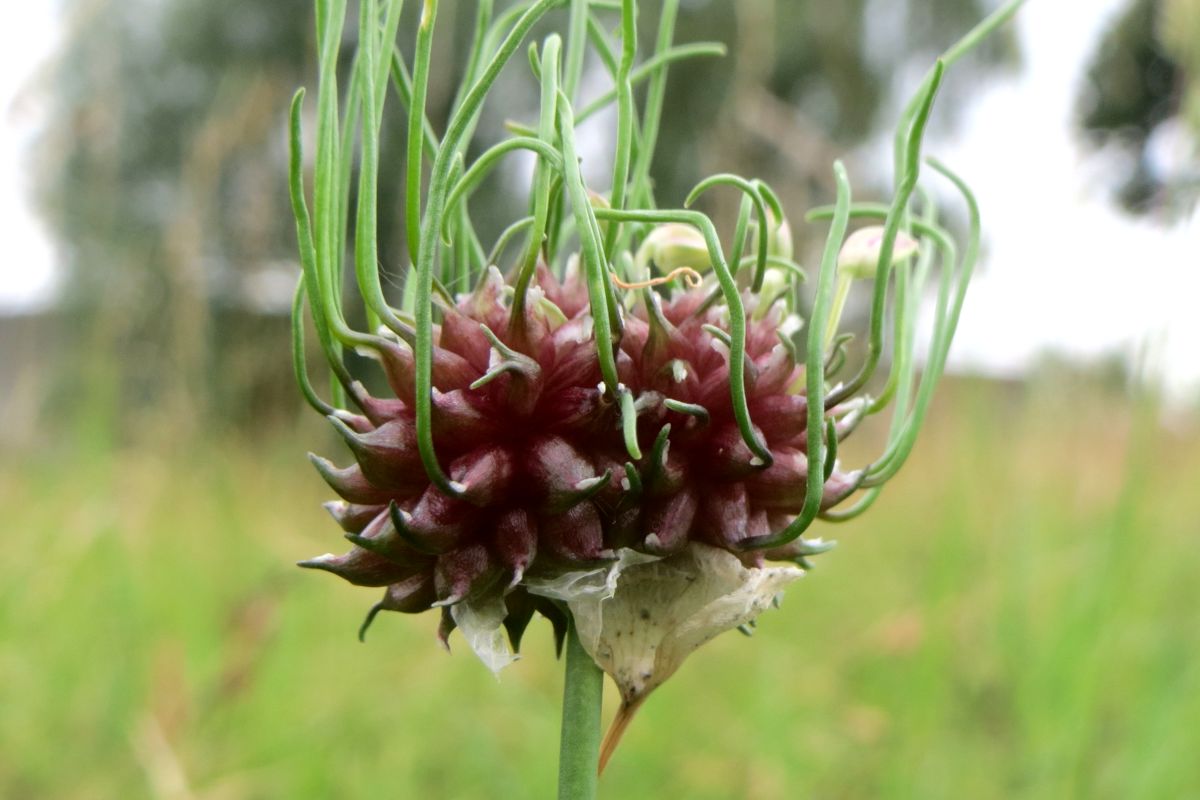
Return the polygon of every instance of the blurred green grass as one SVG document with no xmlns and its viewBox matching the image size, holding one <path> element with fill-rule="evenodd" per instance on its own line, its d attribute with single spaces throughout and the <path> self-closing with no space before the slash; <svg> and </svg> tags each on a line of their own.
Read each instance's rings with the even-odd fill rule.
<svg viewBox="0 0 1200 800">
<path fill-rule="evenodd" d="M 1021 390 L 982 383 L 948 386 L 912 461 L 871 512 L 852 524 L 820 530 L 842 543 L 761 622 L 752 640 L 728 633 L 700 651 L 643 708 L 601 784 L 607 798 L 1200 798 L 1200 491 L 1200 435 L 1161 426 L 1120 397 L 1068 384 Z M 0 796 L 18 798 L 295 798 L 299 797 L 544 798 L 554 796 L 560 677 L 545 622 L 530 629 L 524 659 L 494 681 L 456 636 L 450 656 L 435 645 L 435 616 L 384 615 L 361 646 L 354 632 L 375 593 L 291 567 L 294 560 L 339 547 L 337 531 L 317 505 L 329 494 L 301 457 L 308 447 L 338 452 L 314 423 L 299 434 L 257 445 L 234 441 L 191 441 L 156 450 L 58 447 L 0 464 L 0 500 L 7 528 L 0 568 Z"/>
</svg>

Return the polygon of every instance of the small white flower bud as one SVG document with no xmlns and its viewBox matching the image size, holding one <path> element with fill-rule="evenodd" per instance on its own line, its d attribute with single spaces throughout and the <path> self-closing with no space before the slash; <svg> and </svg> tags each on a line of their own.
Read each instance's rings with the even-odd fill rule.
<svg viewBox="0 0 1200 800">
<path fill-rule="evenodd" d="M 768 267 L 765 272 L 762 286 L 758 296 L 757 303 L 751 317 L 756 321 L 763 319 L 770 311 L 773 301 L 779 297 L 790 285 L 790 276 L 784 269 L 776 267 Z"/>
<path fill-rule="evenodd" d="M 794 255 L 794 248 L 792 232 L 790 224 L 786 217 L 781 220 L 777 220 L 773 211 L 768 209 L 768 232 L 767 237 L 768 255 L 790 261 Z M 749 250 L 753 253 L 757 253 L 757 237 L 758 233 L 756 228 Z"/>
<path fill-rule="evenodd" d="M 680 223 L 668 223 L 656 227 L 647 237 L 639 250 L 638 261 L 643 264 L 650 262 L 659 273 L 666 274 L 682 267 L 688 267 L 702 273 L 711 268 L 712 264 L 707 244 L 703 235 L 693 226 Z"/>
<path fill-rule="evenodd" d="M 850 278 L 871 278 L 875 276 L 884 237 L 884 226 L 869 226 L 856 231 L 846 239 L 838 256 L 838 268 L 840 273 Z M 913 256 L 918 252 L 918 242 L 903 232 L 898 232 L 895 242 L 892 257 L 893 265 Z"/>
</svg>

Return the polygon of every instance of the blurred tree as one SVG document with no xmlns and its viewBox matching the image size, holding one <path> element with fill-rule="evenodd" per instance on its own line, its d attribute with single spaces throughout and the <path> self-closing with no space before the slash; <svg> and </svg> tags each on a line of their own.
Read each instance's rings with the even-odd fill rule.
<svg viewBox="0 0 1200 800">
<path fill-rule="evenodd" d="M 298 408 L 288 357 L 288 312 L 297 271 L 294 231 L 286 184 L 286 113 L 294 87 L 314 83 L 312 0 L 66 0 L 63 41 L 51 84 L 51 118 L 40 145 L 39 201 L 62 248 L 67 276 L 64 301 L 78 343 L 61 394 L 69 402 L 108 406 L 109 415 L 124 428 L 152 426 L 152 436 L 162 437 L 165 427 L 182 435 L 223 421 L 261 428 L 265 411 Z M 447 71 L 463 68 L 452 56 L 468 43 L 474 14 L 465 4 L 443 3 L 436 71 L 430 90 L 429 113 L 435 120 L 444 116 L 454 83 Z M 380 194 L 382 264 L 390 274 L 403 255 L 400 180 Z M 383 143 L 383 174 L 402 175 L 403 144 L 394 138 Z M 413 30 L 420 4 L 408 3 L 406 29 Z M 393 125 L 402 118 L 394 101 L 389 110 Z M 350 19 L 346 36 L 351 41 L 357 24 Z"/>
<path fill-rule="evenodd" d="M 1200 2 L 1196 0 L 1133 0 L 1126 10 L 1115 18 L 1095 50 L 1078 102 L 1080 125 L 1095 147 L 1108 147 L 1123 155 L 1128 166 L 1117 175 L 1116 197 L 1132 213 L 1162 212 L 1169 217 L 1188 212 L 1200 194 L 1200 171 L 1196 159 L 1200 142 Z"/>
<path fill-rule="evenodd" d="M 77 328 L 76 370 L 119 387 L 108 395 L 123 415 L 152 407 L 164 410 L 170 427 L 188 429 L 230 385 L 252 395 L 287 375 L 285 368 L 265 360 L 241 375 L 230 374 L 221 345 L 256 338 L 266 330 L 231 301 L 248 299 L 253 310 L 271 310 L 278 302 L 276 263 L 291 263 L 292 243 L 285 224 L 289 211 L 280 176 L 286 162 L 281 127 L 286 99 L 308 68 L 309 0 L 254 4 L 232 0 L 74 0 L 66 5 L 62 53 L 54 74 L 52 112 L 41 150 L 41 201 L 67 261 L 66 302 Z"/>
</svg>

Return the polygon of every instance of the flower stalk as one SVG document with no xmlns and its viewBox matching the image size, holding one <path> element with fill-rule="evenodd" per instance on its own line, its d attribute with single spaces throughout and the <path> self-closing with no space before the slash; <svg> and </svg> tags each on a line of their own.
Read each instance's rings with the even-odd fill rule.
<svg viewBox="0 0 1200 800">
<path fill-rule="evenodd" d="M 560 747 L 558 800 L 590 800 L 595 797 L 600 767 L 601 717 L 604 674 L 581 644 L 574 622 L 568 625 L 565 647 L 565 670 Z"/>
</svg>

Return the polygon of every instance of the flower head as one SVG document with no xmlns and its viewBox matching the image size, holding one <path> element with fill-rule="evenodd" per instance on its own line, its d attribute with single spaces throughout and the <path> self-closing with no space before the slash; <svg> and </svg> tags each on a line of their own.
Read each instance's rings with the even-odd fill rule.
<svg viewBox="0 0 1200 800">
<path fill-rule="evenodd" d="M 887 230 L 881 225 L 872 225 L 860 229 L 848 236 L 838 256 L 838 268 L 840 272 L 854 278 L 874 278 L 880 258 Z M 891 258 L 892 265 L 915 256 L 919 249 L 918 241 L 908 234 L 901 232 L 896 235 Z"/>
<path fill-rule="evenodd" d="M 945 360 L 978 247 L 978 214 L 961 180 L 934 163 L 964 193 L 971 211 L 971 240 L 961 256 L 931 208 L 913 205 L 923 129 L 944 68 L 935 66 L 900 124 L 895 194 L 888 208 L 852 205 L 846 170 L 836 163 L 837 204 L 809 214 L 809 221 L 830 220 L 823 252 L 811 274 L 795 263 L 791 227 L 775 192 L 762 181 L 721 174 L 702 182 L 684 204 L 717 187 L 737 189 L 744 199 L 728 253 L 711 218 L 696 210 L 656 208 L 647 158 L 633 159 L 632 69 L 636 38 L 634 3 L 622 4 L 622 57 L 615 76 L 619 125 L 611 194 L 599 195 L 584 182 L 575 136 L 574 77 L 562 67 L 562 41 L 553 34 L 530 53 L 542 105 L 537 125 L 465 163 L 468 136 L 497 75 L 555 0 L 539 0 L 507 20 L 503 34 L 483 36 L 480 66 L 437 139 L 421 122 L 437 2 L 426 0 L 411 81 L 400 69 L 401 93 L 411 104 L 405 220 L 412 266 L 398 307 L 385 295 L 376 265 L 378 154 L 389 52 L 378 53 L 378 13 L 360 13 L 356 116 L 338 120 L 337 58 L 344 8 L 330 5 L 322 26 L 314 221 L 309 217 L 300 150 L 301 92 L 293 103 L 291 189 L 304 272 L 294 306 L 296 372 L 306 399 L 327 417 L 352 456 L 340 466 L 314 455 L 312 463 L 339 499 L 326 505 L 351 547 L 301 563 L 383 591 L 371 613 L 440 611 L 443 643 L 456 627 L 493 670 L 510 663 L 534 614 L 549 617 L 561 641 L 570 614 L 594 658 L 616 678 L 631 709 L 675 670 L 686 655 L 722 630 L 748 623 L 828 545 L 805 536 L 815 522 L 844 520 L 864 511 L 908 457 Z M 488 255 L 483 252 L 467 204 L 472 191 L 504 155 L 519 148 L 538 156 L 527 203 Z M 357 156 L 359 181 L 354 221 L 354 272 L 371 330 L 351 328 L 340 298 L 348 164 Z M 852 369 L 839 319 L 854 276 L 874 280 L 862 363 Z M 865 420 L 890 408 L 895 410 L 884 452 L 865 466 L 844 467 L 838 445 Z M 333 402 L 321 398 L 308 379 L 304 354 L 305 300 L 334 379 Z M 937 276 L 934 332 L 920 380 L 915 379 L 914 327 L 923 286 Z M 350 349 L 375 360 L 387 390 L 371 392 L 351 375 L 343 356 Z M 877 397 L 869 394 L 890 333 L 893 358 Z M 846 238 L 851 218 L 884 221 Z M 506 261 L 505 246 L 523 236 L 520 252 Z M 422 157 L 433 155 L 425 192 Z"/>
<path fill-rule="evenodd" d="M 745 403 L 754 422 L 749 438 L 740 430 L 731 397 L 729 311 L 705 286 L 648 293 L 623 315 L 623 331 L 616 348 L 619 396 L 609 394 L 603 381 L 586 287 L 577 265 L 562 281 L 542 267 L 536 303 L 527 304 L 520 325 L 503 277 L 494 268 L 476 291 L 441 309 L 433 361 L 432 436 L 455 492 L 442 490 L 427 476 L 416 445 L 414 358 L 410 346 L 398 338 L 380 336 L 373 349 L 393 395 L 375 398 L 357 383 L 352 388 L 361 413 L 330 416 L 355 461 L 341 468 L 313 457 L 322 476 L 341 499 L 327 506 L 353 545 L 347 553 L 301 562 L 359 585 L 387 587 L 378 609 L 413 612 L 440 606 L 445 617 L 444 635 L 458 623 L 453 608 L 463 602 L 480 607 L 504 597 L 510 612 L 501 618 L 517 642 L 533 608 L 557 616 L 551 604 L 526 595 L 525 583 L 606 564 L 622 549 L 657 557 L 673 556 L 697 541 L 722 550 L 746 566 L 801 556 L 800 538 L 785 547 L 756 547 L 753 542 L 785 527 L 804 509 L 807 493 L 807 397 L 789 390 L 802 370 L 793 348 L 778 336 L 786 312 L 781 303 L 748 324 L 745 334 Z M 854 491 L 865 473 L 834 467 L 823 480 L 820 509 L 829 509 Z M 844 437 L 862 417 L 843 409 L 834 428 Z M 745 294 L 744 301 L 752 310 L 757 299 Z"/>
</svg>

